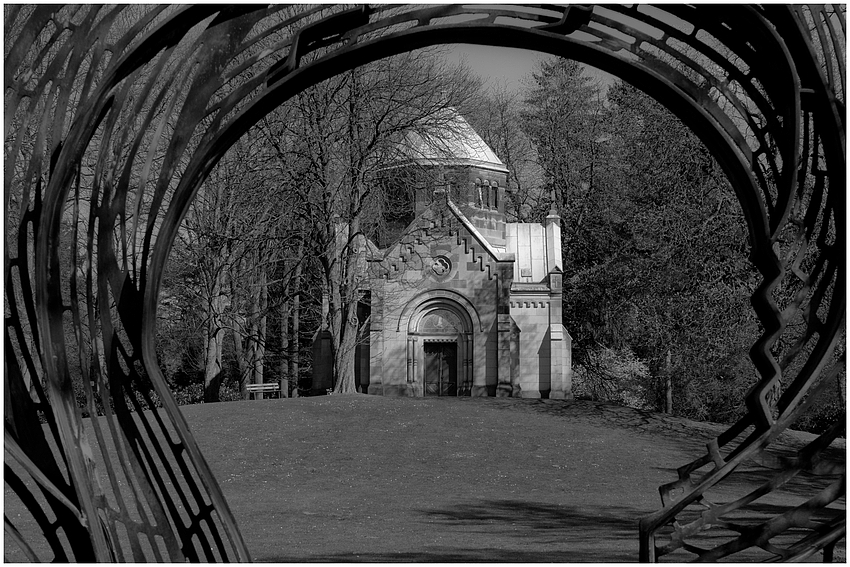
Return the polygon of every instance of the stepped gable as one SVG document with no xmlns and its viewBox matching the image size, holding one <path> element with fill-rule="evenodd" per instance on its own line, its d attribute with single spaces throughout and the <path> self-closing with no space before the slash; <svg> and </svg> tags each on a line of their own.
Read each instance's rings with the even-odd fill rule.
<svg viewBox="0 0 850 567">
<path fill-rule="evenodd" d="M 487 278 L 492 279 L 495 273 L 493 262 L 515 260 L 515 255 L 510 251 L 501 251 L 493 247 L 481 234 L 451 199 L 443 193 L 440 199 L 427 209 L 409 225 L 401 239 L 382 253 L 375 248 L 376 253 L 372 253 L 367 259 L 372 265 L 373 274 L 378 277 L 387 278 L 402 273 L 412 258 L 417 257 L 416 248 L 444 237 L 447 242 L 452 241 L 461 248 L 463 254 L 468 256 L 468 261 L 477 264 L 480 271 L 487 273 Z M 422 269 L 422 266 L 410 266 L 414 269 Z"/>
</svg>

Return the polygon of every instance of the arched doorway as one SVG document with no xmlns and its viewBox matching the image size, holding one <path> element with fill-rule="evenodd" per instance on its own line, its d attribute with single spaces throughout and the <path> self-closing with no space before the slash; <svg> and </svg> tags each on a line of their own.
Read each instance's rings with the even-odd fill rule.
<svg viewBox="0 0 850 567">
<path fill-rule="evenodd" d="M 423 387 L 425 396 L 458 396 L 457 345 L 457 340 L 431 339 L 423 342 L 423 351 L 425 362 L 423 369 Z"/>
<path fill-rule="evenodd" d="M 408 330 L 408 359 L 412 362 L 408 366 L 408 382 L 411 388 L 411 394 L 415 396 L 467 396 L 471 393 L 473 370 L 472 366 L 473 338 L 471 318 L 463 307 L 450 299 L 443 298 L 424 302 L 410 319 Z"/>
</svg>

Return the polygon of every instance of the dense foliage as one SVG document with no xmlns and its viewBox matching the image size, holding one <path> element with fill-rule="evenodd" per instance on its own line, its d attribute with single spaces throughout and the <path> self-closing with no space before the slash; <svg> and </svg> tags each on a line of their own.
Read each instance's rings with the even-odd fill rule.
<svg viewBox="0 0 850 567">
<path fill-rule="evenodd" d="M 541 195 L 549 195 L 563 218 L 565 271 L 565 325 L 574 338 L 575 395 L 596 399 L 603 399 L 703 420 L 730 422 L 745 412 L 743 400 L 758 376 L 747 355 L 761 329 L 748 301 L 761 279 L 747 259 L 749 247 L 745 222 L 735 194 L 713 157 L 693 133 L 657 102 L 628 84 L 614 83 L 603 100 L 599 87 L 575 62 L 553 59 L 539 64 L 526 95 L 521 126 L 536 145 L 544 174 Z M 815 431 L 844 411 L 843 397 L 829 393 L 797 427 Z M 778 356 L 787 347 L 777 344 Z"/>
</svg>

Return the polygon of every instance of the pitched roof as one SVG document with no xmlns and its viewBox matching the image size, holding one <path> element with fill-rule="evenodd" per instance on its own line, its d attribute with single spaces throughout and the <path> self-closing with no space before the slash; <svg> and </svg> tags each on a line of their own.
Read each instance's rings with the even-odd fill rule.
<svg viewBox="0 0 850 567">
<path fill-rule="evenodd" d="M 398 149 L 403 157 L 400 162 L 412 162 L 422 165 L 471 165 L 503 172 L 508 171 L 504 164 L 486 143 L 459 113 L 456 109 L 450 107 L 442 111 L 443 115 L 438 117 L 443 125 L 438 131 L 430 132 L 408 131 Z"/>
</svg>

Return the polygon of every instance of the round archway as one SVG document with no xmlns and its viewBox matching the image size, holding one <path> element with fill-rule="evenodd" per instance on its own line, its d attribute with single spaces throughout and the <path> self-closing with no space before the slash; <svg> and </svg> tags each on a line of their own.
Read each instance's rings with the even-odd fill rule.
<svg viewBox="0 0 850 567">
<path fill-rule="evenodd" d="M 844 14 L 824 6 L 543 6 L 382 6 L 300 8 L 244 6 L 12 6 L 5 10 L 6 194 L 6 386 L 15 402 L 7 415 L 7 450 L 59 486 L 47 504 L 59 520 L 42 526 L 46 533 L 64 529 L 64 540 L 52 538 L 59 559 L 70 545 L 79 560 L 109 560 L 127 544 L 115 536 L 118 526 L 130 535 L 126 554 L 141 562 L 146 557 L 140 539 L 165 541 L 151 556 L 170 560 L 248 558 L 235 521 L 170 392 L 157 362 L 155 344 L 158 299 L 166 261 L 190 202 L 227 148 L 271 110 L 306 87 L 358 65 L 410 49 L 455 41 L 537 49 L 591 64 L 633 83 L 666 105 L 702 139 L 729 176 L 747 218 L 751 258 L 764 280 L 751 299 L 764 330 L 750 350 L 760 380 L 747 398 L 748 414 L 710 445 L 708 453 L 680 470 L 681 479 L 666 494 L 663 508 L 642 522 L 642 560 L 682 547 L 689 536 L 716 523 L 703 517 L 683 525 L 673 522 L 686 506 L 706 505 L 701 496 L 747 459 L 754 459 L 807 408 L 813 393 L 844 369 L 842 339 L 845 304 L 845 247 Z M 139 487 L 128 500 L 155 518 L 140 524 L 124 505 L 111 506 L 93 480 L 92 446 L 117 451 L 99 435 L 85 436 L 70 381 L 71 372 L 83 374 L 88 407 L 114 404 L 108 427 L 124 436 L 127 467 L 108 475 L 111 493 L 120 498 L 122 477 Z M 776 555 L 791 559 L 833 544 L 844 529 L 824 527 L 817 537 L 807 532 Z M 770 350 L 791 322 L 806 329 L 788 355 L 777 361 Z M 123 395 L 161 408 L 139 428 Z M 781 523 L 765 525 L 765 539 L 812 526 Z M 164 471 L 189 487 L 174 500 L 165 477 L 143 471 Z M 50 425 L 50 435 L 24 441 L 43 415 Z M 666 525 L 678 530 L 666 544 L 655 544 L 656 532 Z M 753 547 L 761 541 L 741 533 L 731 548 Z M 703 559 L 724 556 L 730 546 L 695 552 Z M 785 299 L 772 294 L 781 281 L 798 291 Z M 39 390 L 40 406 L 27 402 L 27 383 Z M 767 396 L 781 381 L 785 388 L 775 404 Z M 61 446 L 65 459 L 56 460 L 47 440 Z M 745 500 L 712 513 L 730 513 L 746 505 Z M 841 430 L 838 424 L 819 442 L 824 445 Z M 708 468 L 698 481 L 689 472 Z"/>
<path fill-rule="evenodd" d="M 408 359 L 414 363 L 408 366 L 408 381 L 417 396 L 469 396 L 472 390 L 473 376 L 473 326 L 472 319 L 466 309 L 457 302 L 445 297 L 426 299 L 417 306 L 408 324 Z"/>
</svg>

